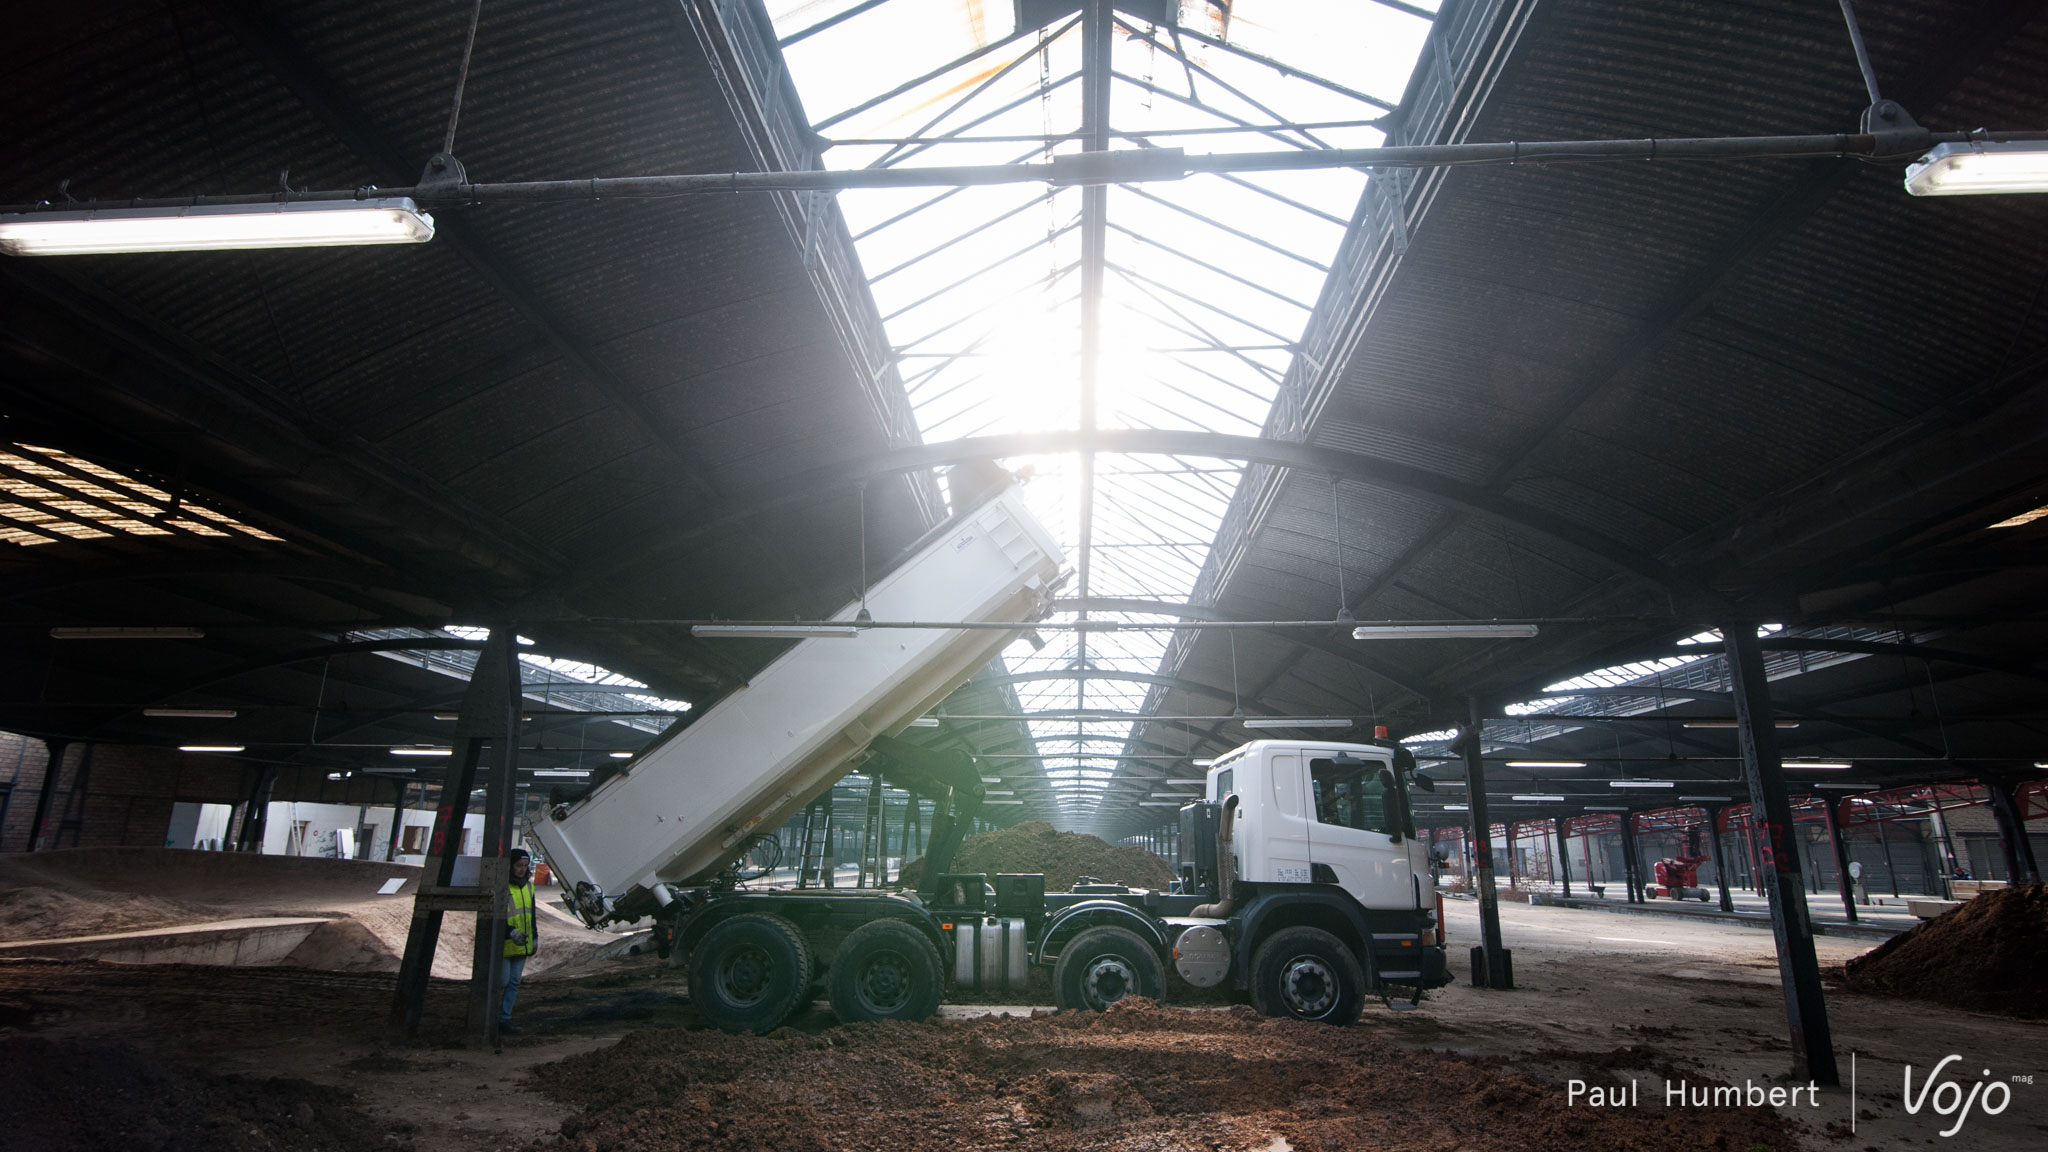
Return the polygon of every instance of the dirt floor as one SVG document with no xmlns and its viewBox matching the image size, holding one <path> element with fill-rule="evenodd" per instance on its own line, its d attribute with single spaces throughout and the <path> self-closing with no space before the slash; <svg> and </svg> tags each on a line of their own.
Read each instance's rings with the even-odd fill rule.
<svg viewBox="0 0 2048 1152">
<path fill-rule="evenodd" d="M 290 965 L 336 971 L 395 972 L 404 949 L 420 867 L 379 862 L 143 848 L 93 848 L 0 857 L 0 942 L 40 940 L 152 929 L 250 917 L 296 916 L 329 918 L 285 962 Z M 528 969 L 536 975 L 559 967 L 596 963 L 596 954 L 617 943 L 617 937 L 589 931 L 543 895 L 541 932 L 551 945 Z M 469 972 L 474 917 L 446 916 L 433 970 L 436 976 L 461 979 Z M 391 878 L 406 881 L 393 895 L 377 894 Z"/>
<path fill-rule="evenodd" d="M 1858 991 L 1931 1000 L 1967 1009 L 2001 1012 L 2038 1019 L 2048 1016 L 2048 979 L 2043 979 L 2048 955 L 2048 885 L 2037 884 L 1986 892 L 1845 964 L 1844 981 Z"/>
<path fill-rule="evenodd" d="M 465 987 L 437 980 L 419 1045 L 394 1047 L 384 1037 L 390 977 L 292 969 L 144 968 L 72 962 L 0 961 L 0 1076 L 21 1085 L 27 1068 L 85 1067 L 89 1078 L 145 1083 L 133 1097 L 0 1093 L 0 1148 L 471 1149 L 520 1148 L 1210 1149 L 1257 1152 L 1315 1148 L 1485 1152 L 1540 1148 L 1886 1151 L 1912 1144 L 2008 1152 L 2048 1145 L 2048 1086 L 2013 1083 L 2001 1114 L 1977 1106 L 1951 1138 L 1955 1116 L 1907 1115 L 1901 1076 L 1912 1063 L 1918 1092 L 1930 1067 L 1952 1052 L 1948 1081 L 2037 1074 L 2048 1025 L 1828 988 L 1829 1011 L 1846 1086 L 1855 1056 L 1856 1091 L 1823 1089 L 1812 1107 L 1701 1109 L 1665 1106 L 1666 1081 L 1783 1087 L 1791 1063 L 1770 933 L 1755 928 L 1658 916 L 1503 905 L 1518 985 L 1512 992 L 1450 986 L 1407 1014 L 1372 1005 L 1359 1027 L 1341 1031 L 1263 1020 L 1233 1007 L 1136 1008 L 1099 1018 L 955 1005 L 928 1024 L 836 1026 L 822 1004 L 772 1037 L 732 1037 L 696 1027 L 680 974 L 647 956 L 615 960 L 593 973 L 529 980 L 516 1015 L 525 1030 L 494 1053 L 460 1045 Z M 1453 900 L 1449 912 L 1456 955 L 1476 938 L 1476 905 Z M 1635 1094 L 1632 1104 L 1593 1110 L 1572 1080 Z M 1839 965 L 1872 943 L 1827 937 L 1815 941 L 1823 965 Z"/>
</svg>

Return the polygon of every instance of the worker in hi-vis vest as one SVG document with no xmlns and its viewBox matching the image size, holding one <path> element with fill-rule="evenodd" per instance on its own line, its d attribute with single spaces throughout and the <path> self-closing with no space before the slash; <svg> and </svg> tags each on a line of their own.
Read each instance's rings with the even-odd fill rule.
<svg viewBox="0 0 2048 1152">
<path fill-rule="evenodd" d="M 507 927 L 503 949 L 502 976 L 503 993 L 498 1026 L 501 1033 L 519 1031 L 511 1022 L 511 1016 L 527 960 L 537 951 L 537 924 L 534 888 L 532 883 L 530 854 L 526 850 L 514 848 L 509 854 L 510 873 Z"/>
</svg>

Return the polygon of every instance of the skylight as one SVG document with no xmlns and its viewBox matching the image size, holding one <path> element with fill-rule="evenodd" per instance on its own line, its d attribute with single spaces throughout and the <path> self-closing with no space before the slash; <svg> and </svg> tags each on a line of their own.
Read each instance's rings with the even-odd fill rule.
<svg viewBox="0 0 2048 1152">
<path fill-rule="evenodd" d="M 924 441 L 1026 432 L 1158 429 L 1259 435 L 1368 179 L 1355 169 L 1220 176 L 1090 189 L 1031 185 L 841 192 L 836 201 L 857 246 Z M 1196 153 L 1375 146 L 1383 140 L 1376 122 L 1399 99 L 1431 25 L 1422 9 L 1349 0 L 1239 0 L 1229 5 L 1182 3 L 1177 23 L 1155 24 L 1116 9 L 1108 33 L 1107 117 L 1091 123 L 1084 63 L 1088 27 L 1076 4 L 1020 5 L 1007 0 L 768 0 L 790 73 L 833 169 L 1042 161 L 1097 145 L 1114 150 L 1173 147 Z M 1070 597 L 1187 601 L 1243 472 L 1235 461 L 1080 452 L 1004 462 L 1035 469 L 1025 497 L 1077 566 Z M 1078 677 L 1020 683 L 1017 698 L 1058 793 L 1099 792 L 1098 782 L 1116 779 L 1147 691 L 1142 681 Z M 1038 651 L 1020 643 L 1004 654 L 1012 672 L 1151 674 L 1161 666 L 1167 634 L 1059 631 Z M 1015 27 L 1019 10 L 1054 13 L 1044 27 Z M 1091 619 L 1148 619 L 1091 610 Z"/>
<path fill-rule="evenodd" d="M 281 538 L 104 466 L 56 448 L 17 443 L 0 445 L 0 540 L 27 547 L 48 544 L 61 539 L 84 540 L 106 539 L 116 535 L 255 540 L 278 543 Z"/>
</svg>

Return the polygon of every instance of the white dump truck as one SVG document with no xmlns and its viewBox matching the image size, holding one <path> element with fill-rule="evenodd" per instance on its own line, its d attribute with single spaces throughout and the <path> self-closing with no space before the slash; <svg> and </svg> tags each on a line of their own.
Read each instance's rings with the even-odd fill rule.
<svg viewBox="0 0 2048 1152">
<path fill-rule="evenodd" d="M 1055 1001 L 1063 1009 L 1100 1009 L 1125 996 L 1164 997 L 1168 963 L 1198 988 L 1232 981 L 1265 1014 L 1351 1023 L 1371 995 L 1408 1004 L 1449 979 L 1428 855 L 1414 834 L 1406 798 L 1414 761 L 1397 746 L 1259 740 L 1218 759 L 1208 771 L 1206 797 L 1181 809 L 1181 879 L 1169 893 L 1086 883 L 1069 893 L 1045 893 L 1042 875 L 951 874 L 953 853 L 984 798 L 981 769 L 966 752 L 913 745 L 896 735 L 944 698 L 1049 609 L 1062 557 L 1014 486 L 935 529 L 866 595 L 867 621 L 954 623 L 955 628 L 866 627 L 857 601 L 835 615 L 852 634 L 801 639 L 743 686 L 649 748 L 630 768 L 540 815 L 530 830 L 562 884 L 567 906 L 592 926 L 654 918 L 662 943 L 688 971 L 692 1003 L 705 1022 L 734 1031 L 770 1032 L 823 990 L 841 1020 L 920 1019 L 935 1011 L 947 988 L 1024 991 L 1032 967 L 1050 968 Z M 740 856 L 857 768 L 935 802 L 924 876 L 917 890 L 761 887 L 741 881 Z"/>
</svg>

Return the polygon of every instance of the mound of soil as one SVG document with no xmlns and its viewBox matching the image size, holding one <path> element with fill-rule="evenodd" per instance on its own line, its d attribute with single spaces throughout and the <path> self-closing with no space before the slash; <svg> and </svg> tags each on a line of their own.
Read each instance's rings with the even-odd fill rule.
<svg viewBox="0 0 2048 1152">
<path fill-rule="evenodd" d="M 251 1152 L 284 1148 L 309 1152 L 382 1152 L 411 1147 L 399 1134 L 363 1115 L 342 1091 L 294 1079 L 249 1080 L 236 1077 L 210 1077 L 167 1064 L 128 1047 L 55 1043 L 37 1036 L 0 1039 L 0 1082 L 9 1086 L 0 1096 L 0 1148 L 61 1152 L 185 1152 Z"/>
<path fill-rule="evenodd" d="M 1849 960 L 1844 967 L 1845 982 L 1855 990 L 1935 1001 L 1961 1008 L 2036 1018 L 2048 1017 L 2048 983 L 2040 980 L 2040 958 L 2048 953 L 2048 884 L 1985 891 L 1957 908 L 1893 938 L 1867 954 Z"/>
<path fill-rule="evenodd" d="M 126 932 L 233 917 L 235 913 L 223 907 L 136 893 L 89 892 L 45 886 L 0 889 L 0 941 L 21 941 Z"/>
<path fill-rule="evenodd" d="M 1108 1012 L 846 1025 L 813 1035 L 786 1028 L 766 1038 L 678 1028 L 632 1032 L 617 1045 L 534 1069 L 532 1087 L 584 1111 L 563 1122 L 557 1149 L 617 1152 L 704 1148 L 821 1152 L 876 1146 L 879 1133 L 894 1152 L 934 1152 L 997 1147 L 1025 1152 L 1291 1147 L 1306 1152 L 1389 1147 L 1502 1152 L 1795 1149 L 1798 1141 L 1787 1122 L 1771 1109 L 1569 1109 L 1562 1089 L 1536 1082 L 1500 1061 L 1401 1049 L 1366 1028 L 1345 1029 L 1258 1017 L 1247 1008 L 1189 1012 L 1126 999 Z"/>
<path fill-rule="evenodd" d="M 1045 821 L 1029 821 L 1011 827 L 964 838 L 952 869 L 957 873 L 1044 873 L 1046 891 L 1068 891 L 1083 876 L 1139 888 L 1163 889 L 1176 878 L 1171 868 L 1155 854 L 1141 848 L 1112 845 L 1092 835 L 1058 831 Z M 902 868 L 902 883 L 912 887 L 921 880 L 924 862 L 921 857 Z"/>
</svg>

